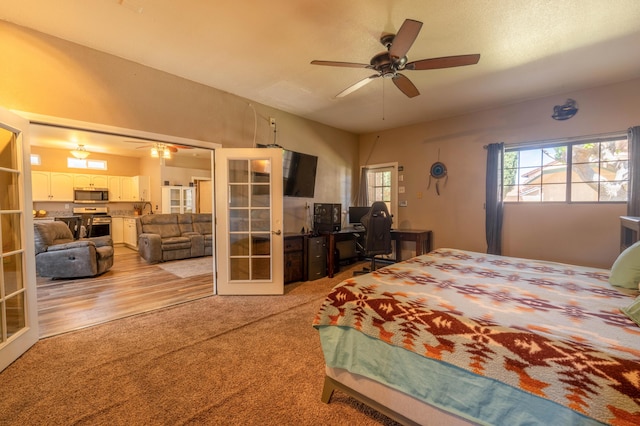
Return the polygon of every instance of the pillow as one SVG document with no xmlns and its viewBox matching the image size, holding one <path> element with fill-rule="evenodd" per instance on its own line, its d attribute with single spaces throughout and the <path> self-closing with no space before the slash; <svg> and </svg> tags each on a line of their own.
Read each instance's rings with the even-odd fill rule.
<svg viewBox="0 0 640 426">
<path fill-rule="evenodd" d="M 621 311 L 637 324 L 640 326 L 640 297 L 637 297 L 634 302 L 630 305 L 624 308 L 620 308 Z"/>
<path fill-rule="evenodd" d="M 623 251 L 618 257 L 611 268 L 609 283 L 614 286 L 635 289 L 639 288 L 640 278 L 640 241 L 634 244 Z"/>
</svg>

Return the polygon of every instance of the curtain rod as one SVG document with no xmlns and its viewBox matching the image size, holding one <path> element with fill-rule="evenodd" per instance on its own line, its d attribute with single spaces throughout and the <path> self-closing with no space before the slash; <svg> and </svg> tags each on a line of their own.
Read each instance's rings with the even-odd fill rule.
<svg viewBox="0 0 640 426">
<path fill-rule="evenodd" d="M 582 141 L 603 141 L 626 137 L 628 133 L 627 131 L 618 131 L 616 132 L 604 133 L 591 135 L 570 137 L 564 138 L 533 141 L 528 141 L 509 143 L 505 143 L 505 148 L 520 148 L 548 146 Z M 489 145 L 484 145 L 483 148 L 487 149 Z"/>
</svg>

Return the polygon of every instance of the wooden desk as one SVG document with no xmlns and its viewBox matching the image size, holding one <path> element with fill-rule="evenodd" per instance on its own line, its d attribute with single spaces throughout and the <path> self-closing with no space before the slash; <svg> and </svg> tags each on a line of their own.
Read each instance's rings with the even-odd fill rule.
<svg viewBox="0 0 640 426">
<path fill-rule="evenodd" d="M 395 243 L 396 261 L 401 261 L 401 246 L 403 241 L 409 241 L 415 243 L 416 256 L 427 253 L 431 250 L 431 237 L 432 231 L 428 230 L 398 229 L 392 229 L 391 234 L 392 239 Z M 365 229 L 358 229 L 349 228 L 336 232 L 326 233 L 322 234 L 328 239 L 328 258 L 327 271 L 330 278 L 334 276 L 335 268 L 335 250 L 337 242 L 356 238 L 356 234 L 365 234 Z"/>
</svg>

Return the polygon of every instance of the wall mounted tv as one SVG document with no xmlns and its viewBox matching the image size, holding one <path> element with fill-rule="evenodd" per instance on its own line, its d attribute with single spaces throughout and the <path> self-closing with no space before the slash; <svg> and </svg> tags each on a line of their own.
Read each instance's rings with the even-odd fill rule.
<svg viewBox="0 0 640 426">
<path fill-rule="evenodd" d="M 316 174 L 318 157 L 311 155 L 287 150 L 283 150 L 283 182 L 284 196 L 314 198 Z"/>
<path fill-rule="evenodd" d="M 318 157 L 316 156 L 283 149 L 283 195 L 291 197 L 301 197 L 312 198 L 314 197 L 317 166 Z M 257 145 L 265 148 L 270 146 L 264 145 Z"/>
</svg>

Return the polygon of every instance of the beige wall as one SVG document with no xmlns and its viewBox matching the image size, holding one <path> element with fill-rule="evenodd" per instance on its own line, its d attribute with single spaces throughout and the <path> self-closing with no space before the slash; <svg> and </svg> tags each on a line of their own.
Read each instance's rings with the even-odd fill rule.
<svg viewBox="0 0 640 426">
<path fill-rule="evenodd" d="M 4 22 L 0 20 L 0 52 L 4 63 L 0 70 L 0 107 L 21 111 L 218 143 L 225 147 L 252 147 L 254 142 L 265 144 L 273 142 L 273 133 L 269 125 L 269 117 L 277 118 L 277 143 L 289 149 L 319 156 L 318 177 L 322 176 L 314 199 L 285 198 L 285 232 L 298 232 L 302 226 L 308 227 L 305 204 L 316 202 L 337 202 L 348 203 L 353 183 L 352 170 L 357 167 L 358 140 L 356 135 L 316 123 L 251 101 L 240 97 L 103 53 Z"/>
<path fill-rule="evenodd" d="M 640 80 L 554 96 L 427 123 L 358 136 L 291 115 L 230 94 L 0 21 L 0 52 L 4 58 L 0 73 L 0 107 L 213 142 L 228 146 L 252 147 L 254 139 L 254 116 L 257 121 L 256 143 L 270 143 L 274 140 L 267 118 L 275 116 L 278 126 L 277 142 L 286 148 L 320 156 L 315 199 L 285 198 L 285 232 L 296 232 L 310 225 L 307 206 L 315 202 L 338 202 L 349 205 L 354 184 L 354 170 L 367 159 L 377 134 L 381 139 L 371 154 L 370 164 L 397 161 L 403 167 L 406 207 L 399 208 L 395 223 L 401 227 L 433 229 L 435 247 L 449 246 L 485 252 L 484 215 L 485 145 L 494 142 L 516 143 L 625 130 L 640 121 Z M 504 254 L 609 267 L 618 252 L 618 217 L 626 212 L 624 205 L 605 205 L 505 206 Z M 449 177 L 439 196 L 427 185 L 430 165 L 438 159 L 448 166 Z M 554 105 L 563 104 L 568 97 L 575 99 L 580 109 L 576 116 L 565 122 L 550 119 Z"/>
<path fill-rule="evenodd" d="M 103 171 L 101 170 L 71 169 L 67 167 L 67 158 L 71 156 L 68 151 L 63 150 L 32 146 L 31 153 L 40 155 L 41 159 L 41 165 L 32 165 L 32 170 L 37 170 L 59 172 L 65 172 L 83 174 L 103 175 L 126 176 L 133 176 L 140 175 L 140 160 L 137 158 L 112 155 L 101 153 L 91 153 L 91 159 L 107 161 L 108 170 Z"/>
<path fill-rule="evenodd" d="M 364 162 L 377 135 L 381 137 L 372 154 L 370 164 L 397 160 L 404 169 L 404 184 L 407 192 L 399 199 L 408 201 L 408 207 L 400 208 L 396 222 L 401 227 L 424 228 L 433 230 L 435 247 L 454 247 L 484 252 L 486 248 L 485 233 L 485 178 L 486 156 L 485 145 L 496 142 L 514 143 L 622 131 L 631 126 L 640 124 L 640 79 L 617 84 L 524 102 L 456 117 L 361 136 L 360 160 Z M 506 205 L 503 232 L 503 254 L 522 257 L 535 258 L 602 267 L 610 267 L 619 250 L 619 216 L 626 213 L 625 204 L 572 204 L 574 205 Z M 433 187 L 427 189 L 430 165 L 439 159 L 448 167 L 448 180 L 438 197 Z M 556 121 L 551 118 L 554 105 L 563 104 L 567 98 L 576 99 L 580 111 L 569 121 Z"/>
</svg>

